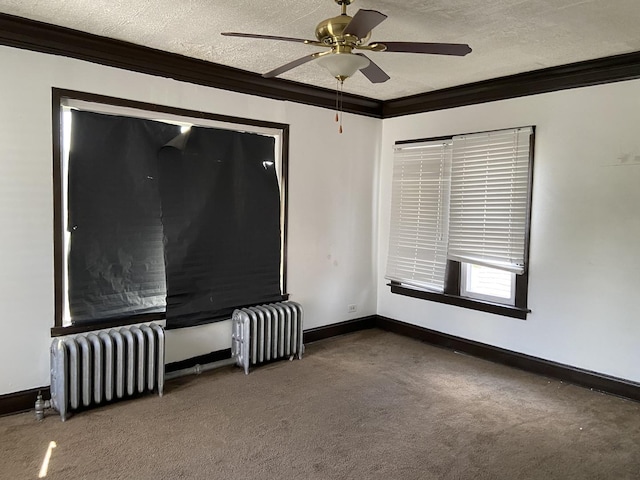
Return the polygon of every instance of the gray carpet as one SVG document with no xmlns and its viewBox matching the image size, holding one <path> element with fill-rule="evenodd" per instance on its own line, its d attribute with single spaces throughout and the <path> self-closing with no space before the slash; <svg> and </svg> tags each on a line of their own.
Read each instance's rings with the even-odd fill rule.
<svg viewBox="0 0 640 480">
<path fill-rule="evenodd" d="M 227 368 L 170 382 L 164 397 L 151 396 L 101 407 L 74 415 L 64 424 L 52 413 L 39 424 L 30 413 L 0 418 L 0 478 L 13 480 L 37 478 L 49 443 L 54 441 L 47 479 L 516 479 L 640 479 L 640 404 L 462 355 L 379 330 L 369 330 L 308 345 L 303 361 L 273 363 L 253 371 L 247 377 L 237 368 Z"/>
</svg>

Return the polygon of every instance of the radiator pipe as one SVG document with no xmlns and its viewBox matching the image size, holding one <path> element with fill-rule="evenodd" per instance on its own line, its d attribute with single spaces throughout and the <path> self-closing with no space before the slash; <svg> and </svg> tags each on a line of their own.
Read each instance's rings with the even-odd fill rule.
<svg viewBox="0 0 640 480">
<path fill-rule="evenodd" d="M 168 373 L 165 373 L 164 380 L 169 380 L 193 374 L 198 375 L 203 372 L 223 367 L 232 365 L 236 363 L 235 359 L 231 358 L 202 365 L 198 364 L 192 367 L 183 369 Z M 44 400 L 40 391 L 39 390 L 35 403 L 35 416 L 37 421 L 42 421 L 44 418 L 46 409 L 53 408 L 50 400 Z"/>
<path fill-rule="evenodd" d="M 37 421 L 43 421 L 45 414 L 45 409 L 51 408 L 51 404 L 50 400 L 44 400 L 40 391 L 39 390 L 35 404 L 35 415 Z"/>
<path fill-rule="evenodd" d="M 235 364 L 236 360 L 232 358 L 222 360 L 202 365 L 196 364 L 195 366 L 179 370 L 173 372 L 165 373 L 165 380 L 169 380 L 177 378 L 188 375 L 198 375 L 203 372 Z"/>
</svg>

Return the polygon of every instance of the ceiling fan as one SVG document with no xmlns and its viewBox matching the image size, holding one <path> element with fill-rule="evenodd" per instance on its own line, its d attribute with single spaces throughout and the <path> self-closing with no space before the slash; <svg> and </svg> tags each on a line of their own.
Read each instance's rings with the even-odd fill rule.
<svg viewBox="0 0 640 480">
<path fill-rule="evenodd" d="M 384 41 L 380 42 L 368 43 L 371 35 L 371 30 L 387 18 L 384 14 L 374 10 L 361 9 L 352 17 L 347 14 L 347 7 L 355 0 L 334 0 L 342 9 L 341 15 L 324 20 L 317 25 L 315 33 L 317 40 L 310 40 L 288 37 L 231 32 L 223 32 L 221 35 L 239 37 L 286 41 L 321 47 L 327 47 L 331 50 L 314 53 L 290 62 L 264 74 L 265 78 L 275 77 L 294 68 L 316 59 L 341 83 L 359 69 L 371 83 L 382 83 L 390 78 L 383 70 L 365 55 L 353 51 L 358 50 L 381 52 L 400 52 L 442 55 L 465 56 L 473 50 L 466 44 Z"/>
</svg>

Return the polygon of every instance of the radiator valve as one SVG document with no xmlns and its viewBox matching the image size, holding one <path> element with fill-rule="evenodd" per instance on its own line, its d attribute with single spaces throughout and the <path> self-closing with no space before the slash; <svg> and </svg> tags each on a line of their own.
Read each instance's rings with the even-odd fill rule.
<svg viewBox="0 0 640 480">
<path fill-rule="evenodd" d="M 48 400 L 47 401 L 43 400 L 41 392 L 39 390 L 35 404 L 35 412 L 36 420 L 41 421 L 44 419 L 45 413 L 45 409 L 50 408 L 52 403 Z"/>
</svg>

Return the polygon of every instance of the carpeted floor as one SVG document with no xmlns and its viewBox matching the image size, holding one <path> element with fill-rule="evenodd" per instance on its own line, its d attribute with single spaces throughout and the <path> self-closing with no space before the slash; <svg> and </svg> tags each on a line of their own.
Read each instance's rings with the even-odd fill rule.
<svg viewBox="0 0 640 480">
<path fill-rule="evenodd" d="M 30 413 L 0 418 L 0 479 L 37 479 L 50 441 L 55 443 L 46 478 L 51 479 L 393 479 L 640 479 L 640 404 L 451 352 L 386 332 L 369 330 L 308 345 L 303 361 L 279 362 L 253 370 L 247 377 L 237 368 L 227 368 L 170 382 L 164 397 L 148 396 L 76 414 L 63 424 L 52 412 L 39 424 Z"/>
</svg>

